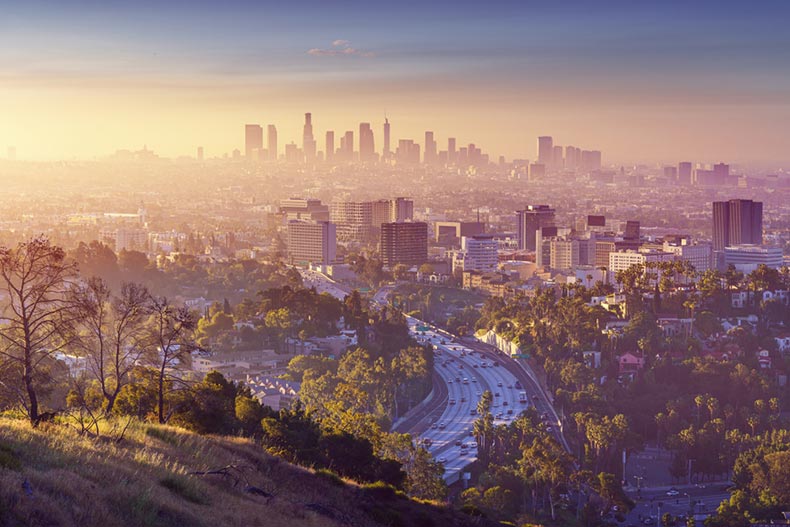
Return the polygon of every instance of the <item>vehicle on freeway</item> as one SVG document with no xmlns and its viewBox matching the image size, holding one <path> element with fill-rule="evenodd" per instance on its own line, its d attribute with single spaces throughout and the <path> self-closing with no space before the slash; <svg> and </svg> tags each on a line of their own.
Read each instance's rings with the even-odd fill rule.
<svg viewBox="0 0 790 527">
<path fill-rule="evenodd" d="M 446 424 L 442 422 L 442 423 L 439 424 L 438 427 L 440 430 L 444 430 L 446 428 Z"/>
<path fill-rule="evenodd" d="M 477 413 L 476 409 L 471 409 L 470 411 L 470 415 L 472 416 L 477 415 Z"/>
<path fill-rule="evenodd" d="M 517 389 L 521 389 L 522 387 L 519 381 L 517 381 L 514 383 L 514 387 Z"/>
<path fill-rule="evenodd" d="M 547 426 L 546 429 L 547 432 L 553 432 L 553 427 L 551 426 Z"/>
<path fill-rule="evenodd" d="M 436 460 L 440 463 L 446 463 L 446 459 L 445 457 L 441 457 Z"/>
<path fill-rule="evenodd" d="M 461 397 L 460 401 L 462 402 L 466 402 L 466 398 L 465 397 Z"/>
<path fill-rule="evenodd" d="M 503 385 L 503 384 L 501 381 L 497 383 L 497 387 L 502 387 Z"/>
<path fill-rule="evenodd" d="M 674 488 L 670 488 L 666 493 L 667 496 L 677 496 L 680 494 L 678 490 L 673 487 Z"/>
<path fill-rule="evenodd" d="M 423 441 L 424 446 L 428 447 L 432 446 L 432 440 L 429 438 L 424 438 Z"/>
<path fill-rule="evenodd" d="M 503 406 L 507 406 L 509 405 L 508 401 L 503 401 Z"/>
<path fill-rule="evenodd" d="M 455 446 L 462 446 L 462 442 L 461 440 L 457 440 L 454 442 Z"/>
<path fill-rule="evenodd" d="M 527 394 L 525 391 L 521 391 L 519 394 L 519 401 L 522 403 L 526 403 L 527 401 Z"/>
<path fill-rule="evenodd" d="M 514 409 L 508 409 L 507 412 L 508 415 L 512 415 L 514 413 L 513 410 Z"/>
<path fill-rule="evenodd" d="M 454 405 L 456 404 L 456 400 L 454 399 L 449 399 L 449 403 L 450 405 Z"/>
<path fill-rule="evenodd" d="M 438 424 L 435 423 L 431 425 L 431 429 L 438 429 Z"/>
</svg>

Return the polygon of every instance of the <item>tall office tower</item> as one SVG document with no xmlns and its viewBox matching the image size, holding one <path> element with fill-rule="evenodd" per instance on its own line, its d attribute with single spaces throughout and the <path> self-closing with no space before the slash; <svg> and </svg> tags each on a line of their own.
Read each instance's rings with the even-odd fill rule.
<svg viewBox="0 0 790 527">
<path fill-rule="evenodd" d="M 344 161 L 352 161 L 354 158 L 354 136 L 353 131 L 346 131 L 344 135 L 341 139 L 340 149 L 341 153 L 341 156 Z"/>
<path fill-rule="evenodd" d="M 314 222 L 294 220 L 287 223 L 288 256 L 289 260 L 292 264 L 306 265 L 312 263 L 327 265 L 335 263 L 337 246 L 336 237 L 336 226 L 329 221 Z"/>
<path fill-rule="evenodd" d="M 363 162 L 372 161 L 375 155 L 373 132 L 369 123 L 360 123 L 359 128 L 359 160 Z"/>
<path fill-rule="evenodd" d="M 690 185 L 692 180 L 692 162 L 680 162 L 678 166 L 677 181 L 679 185 Z"/>
<path fill-rule="evenodd" d="M 326 131 L 325 148 L 325 160 L 329 161 L 333 160 L 335 156 L 334 137 L 334 131 Z"/>
<path fill-rule="evenodd" d="M 729 177 L 730 172 L 729 169 L 729 165 L 724 163 L 719 163 L 713 165 L 713 173 L 714 181 L 716 185 L 723 185 L 727 184 L 727 180 Z"/>
<path fill-rule="evenodd" d="M 555 169 L 563 169 L 564 167 L 563 150 L 562 146 L 557 145 L 553 146 L 552 153 L 552 163 Z"/>
<path fill-rule="evenodd" d="M 547 166 L 551 166 L 553 159 L 553 138 L 550 136 L 539 136 L 538 139 L 538 162 Z"/>
<path fill-rule="evenodd" d="M 390 201 L 390 222 L 398 222 L 411 221 L 413 218 L 413 210 L 414 212 L 413 200 L 405 197 L 398 197 Z"/>
<path fill-rule="evenodd" d="M 390 128 L 390 124 L 387 118 L 385 118 L 385 122 L 383 126 L 383 137 L 384 141 L 382 155 L 382 159 L 387 160 L 391 155 L 391 149 Z"/>
<path fill-rule="evenodd" d="M 412 265 L 426 262 L 428 258 L 427 248 L 428 244 L 427 224 L 423 222 L 394 222 L 381 224 L 380 257 L 385 266 L 392 267 L 399 263 Z"/>
<path fill-rule="evenodd" d="M 591 171 L 600 169 L 602 164 L 600 151 L 587 151 L 585 150 L 581 152 L 581 165 L 583 169 Z"/>
<path fill-rule="evenodd" d="M 199 146 L 197 149 L 197 160 L 202 162 L 204 159 L 204 150 L 202 146 Z"/>
<path fill-rule="evenodd" d="M 517 237 L 520 250 L 536 251 L 536 231 L 541 228 L 554 225 L 555 217 L 555 210 L 547 205 L 529 205 L 524 210 L 516 211 L 517 217 Z"/>
<path fill-rule="evenodd" d="M 677 167 L 671 166 L 665 166 L 664 169 L 664 177 L 671 182 L 675 182 L 678 176 L 678 172 Z"/>
<path fill-rule="evenodd" d="M 565 168 L 570 170 L 574 170 L 579 167 L 580 159 L 580 149 L 572 146 L 567 146 L 565 149 Z"/>
<path fill-rule="evenodd" d="M 263 134 L 262 127 L 257 124 L 245 124 L 245 157 L 249 160 L 253 160 L 257 159 L 258 153 L 263 149 Z"/>
<path fill-rule="evenodd" d="M 762 245 L 762 220 L 763 202 L 741 199 L 733 199 L 725 202 L 713 202 L 713 251 L 720 251 L 729 246 L 747 244 Z"/>
<path fill-rule="evenodd" d="M 434 139 L 434 135 L 432 131 L 425 131 L 425 141 L 424 160 L 425 164 L 433 164 L 436 162 L 437 152 L 437 147 L 436 142 Z"/>
<path fill-rule="evenodd" d="M 448 138 L 448 161 L 452 163 L 456 161 L 457 154 L 456 149 L 456 138 L 450 137 L 452 138 Z"/>
<path fill-rule="evenodd" d="M 534 163 L 529 165 L 529 173 L 528 177 L 529 181 L 536 181 L 540 180 L 544 178 L 546 172 L 545 165 L 540 163 Z"/>
<path fill-rule="evenodd" d="M 414 141 L 410 139 L 400 139 L 396 150 L 395 157 L 399 163 L 412 164 L 417 164 L 420 160 L 420 149 L 419 144 L 414 143 Z"/>
<path fill-rule="evenodd" d="M 277 161 L 278 157 L 278 144 L 277 131 L 275 125 L 269 124 L 267 127 L 267 141 L 268 159 L 271 161 Z"/>
<path fill-rule="evenodd" d="M 293 197 L 280 200 L 279 205 L 279 213 L 283 216 L 286 221 L 296 220 L 319 221 L 330 221 L 330 215 L 329 207 L 321 202 L 321 200 L 313 198 L 308 198 Z"/>
<path fill-rule="evenodd" d="M 305 113 L 305 122 L 303 132 L 303 150 L 306 160 L 309 162 L 315 160 L 316 150 L 316 143 L 313 136 L 313 131 L 311 119 L 311 113 Z"/>
<path fill-rule="evenodd" d="M 625 240 L 640 240 L 640 222 L 638 221 L 628 220 L 626 223 L 625 231 L 623 236 Z"/>
</svg>

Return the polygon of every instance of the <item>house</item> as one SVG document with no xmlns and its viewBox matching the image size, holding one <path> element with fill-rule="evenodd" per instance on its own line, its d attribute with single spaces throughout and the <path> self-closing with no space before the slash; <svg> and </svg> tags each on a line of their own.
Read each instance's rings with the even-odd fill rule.
<svg viewBox="0 0 790 527">
<path fill-rule="evenodd" d="M 622 355 L 618 356 L 619 372 L 619 376 L 630 376 L 632 379 L 645 365 L 645 359 L 642 355 L 638 355 L 634 353 L 627 352 Z"/>
<path fill-rule="evenodd" d="M 692 324 L 693 319 L 689 318 L 667 317 L 659 317 L 657 320 L 657 324 L 663 333 L 664 337 L 671 338 L 675 337 L 688 338 L 691 336 Z"/>
<path fill-rule="evenodd" d="M 276 411 L 285 408 L 289 408 L 298 397 L 300 389 L 300 383 L 267 376 L 252 376 L 248 375 L 246 379 L 245 385 L 249 387 L 253 395 L 262 404 L 270 407 Z"/>
<path fill-rule="evenodd" d="M 790 335 L 784 335 L 782 336 L 775 337 L 776 342 L 778 351 L 783 354 L 790 353 Z"/>
</svg>

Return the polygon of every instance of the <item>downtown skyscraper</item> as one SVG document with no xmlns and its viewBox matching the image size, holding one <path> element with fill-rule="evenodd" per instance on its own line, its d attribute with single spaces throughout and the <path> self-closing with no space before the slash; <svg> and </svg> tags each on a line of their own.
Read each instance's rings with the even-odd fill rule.
<svg viewBox="0 0 790 527">
<path fill-rule="evenodd" d="M 257 160 L 260 152 L 263 148 L 263 131 L 261 126 L 257 124 L 245 124 L 245 157 L 249 160 Z"/>
<path fill-rule="evenodd" d="M 745 244 L 762 245 L 762 219 L 763 203 L 744 199 L 734 199 L 727 201 L 713 202 L 713 249 L 720 252 L 729 246 Z"/>
<path fill-rule="evenodd" d="M 362 162 L 373 161 L 375 158 L 374 138 L 370 123 L 360 123 L 359 128 L 359 160 Z"/>
<path fill-rule="evenodd" d="M 303 150 L 306 161 L 313 161 L 316 156 L 316 143 L 314 139 L 312 126 L 311 113 L 305 113 L 305 122 L 303 132 Z"/>
</svg>

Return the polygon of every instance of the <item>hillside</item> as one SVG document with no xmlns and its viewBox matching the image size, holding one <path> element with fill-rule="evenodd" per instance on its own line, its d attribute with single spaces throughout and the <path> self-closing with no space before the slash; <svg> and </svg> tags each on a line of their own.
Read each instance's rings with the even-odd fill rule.
<svg viewBox="0 0 790 527">
<path fill-rule="evenodd" d="M 201 436 L 171 427 L 136 423 L 129 427 L 121 441 L 87 439 L 66 426 L 44 424 L 38 429 L 31 429 L 26 422 L 0 417 L 0 526 L 214 526 L 385 526 L 447 526 L 482 525 L 486 523 L 439 506 L 413 501 L 396 494 L 387 487 L 344 483 L 330 474 L 314 472 L 291 464 L 265 453 L 249 439 Z"/>
</svg>

